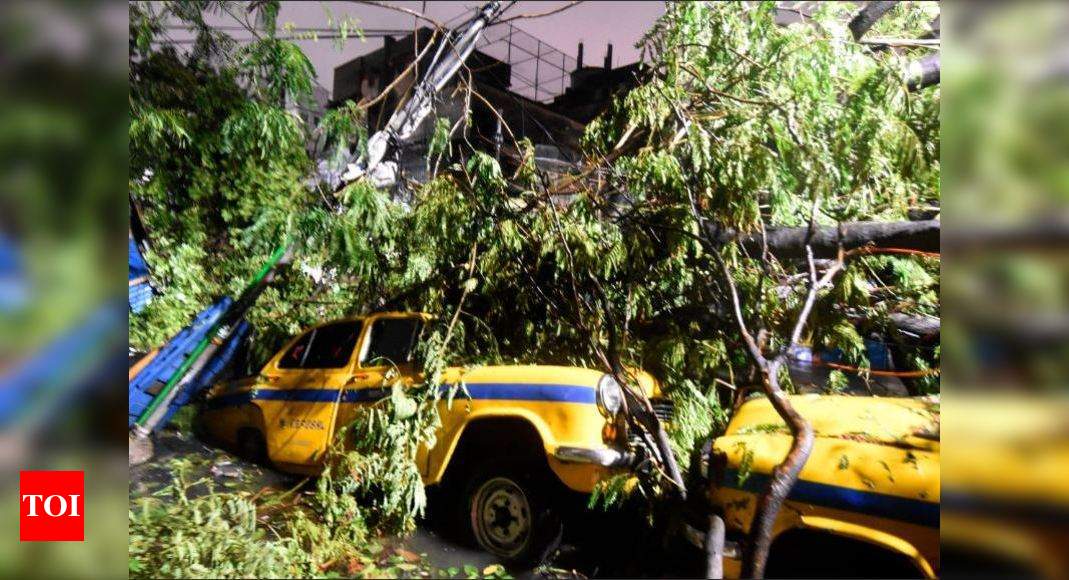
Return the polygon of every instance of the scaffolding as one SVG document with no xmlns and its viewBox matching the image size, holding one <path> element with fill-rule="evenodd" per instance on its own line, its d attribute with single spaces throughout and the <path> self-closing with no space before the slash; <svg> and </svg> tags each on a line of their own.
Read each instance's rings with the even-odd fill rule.
<svg viewBox="0 0 1069 580">
<path fill-rule="evenodd" d="M 548 103 L 566 91 L 571 84 L 571 72 L 578 66 L 575 58 L 519 28 L 511 24 L 488 26 L 475 47 L 481 52 L 511 66 L 510 90 L 529 99 L 543 103 Z M 445 24 L 451 24 L 470 12 L 465 10 Z"/>
<path fill-rule="evenodd" d="M 549 44 L 510 23 L 502 24 L 491 24 L 483 33 L 476 45 L 477 50 L 511 66 L 510 91 L 541 103 L 548 103 L 566 91 L 571 85 L 571 74 L 578 66 L 576 58 Z M 463 18 L 475 15 L 479 7 L 471 7 L 454 16 L 445 23 L 446 27 L 453 26 Z"/>
<path fill-rule="evenodd" d="M 488 29 L 477 45 L 478 50 L 509 65 L 511 72 L 510 87 L 511 91 L 538 102 L 547 103 L 565 92 L 571 84 L 571 73 L 577 66 L 576 59 L 510 23 Z"/>
</svg>

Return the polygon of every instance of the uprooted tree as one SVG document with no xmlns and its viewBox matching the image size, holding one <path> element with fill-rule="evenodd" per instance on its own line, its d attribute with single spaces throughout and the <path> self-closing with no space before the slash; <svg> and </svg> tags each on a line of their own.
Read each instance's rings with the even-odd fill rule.
<svg viewBox="0 0 1069 580">
<path fill-rule="evenodd" d="M 518 361 L 590 365 L 613 371 L 623 365 L 642 366 L 660 379 L 678 408 L 671 440 L 681 460 L 750 392 L 765 392 L 788 424 L 796 441 L 760 505 L 747 551 L 748 572 L 761 576 L 774 517 L 806 459 L 813 432 L 782 394 L 792 389 L 786 369 L 793 346 L 838 349 L 849 366 L 866 373 L 865 335 L 886 333 L 893 316 L 938 315 L 938 264 L 908 252 L 880 256 L 863 250 L 870 245 L 930 251 L 938 247 L 938 222 L 909 222 L 911 210 L 939 208 L 939 89 L 910 90 L 901 70 L 924 49 L 880 50 L 855 42 L 847 25 L 851 8 L 830 4 L 799 25 L 776 26 L 773 4 L 671 4 L 642 42 L 649 77 L 585 129 L 582 164 L 572 176 L 553 182 L 539 176 L 529 143 L 513 144 L 527 156 L 507 174 L 491 155 L 465 148 L 403 205 L 361 180 L 334 194 L 304 185 L 313 165 L 302 147 L 304 131 L 320 131 L 341 143 L 358 141 L 365 102 L 334 109 L 318 128 L 306 127 L 282 109 L 279 99 L 309 92 L 312 70 L 297 45 L 275 37 L 270 2 L 259 6 L 273 26 L 256 42 L 238 47 L 203 23 L 203 11 L 232 9 L 216 3 L 165 5 L 199 32 L 191 55 L 182 55 L 152 42 L 160 32 L 159 7 L 144 8 L 131 27 L 131 191 L 153 239 L 149 258 L 161 296 L 131 322 L 131 343 L 150 348 L 172 334 L 215 295 L 231 292 L 287 235 L 299 244 L 295 263 L 249 314 L 262 354 L 310 322 L 387 307 L 442 313 L 435 343 L 452 365 Z M 937 8 L 905 2 L 872 25 L 885 36 L 918 38 Z M 637 492 L 654 497 L 678 488 L 668 477 L 640 484 Z M 904 362 L 924 372 L 927 389 L 936 388 L 929 355 Z M 409 471 L 397 476 L 416 494 Z M 417 513 L 421 503 L 400 501 Z M 835 370 L 831 389 L 843 379 Z"/>
</svg>

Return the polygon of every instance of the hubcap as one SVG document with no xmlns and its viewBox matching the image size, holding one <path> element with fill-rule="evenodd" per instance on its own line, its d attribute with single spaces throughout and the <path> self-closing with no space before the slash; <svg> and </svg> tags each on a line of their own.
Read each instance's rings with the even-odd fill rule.
<svg viewBox="0 0 1069 580">
<path fill-rule="evenodd" d="M 499 477 L 488 480 L 479 487 L 474 496 L 471 507 L 472 526 L 478 543 L 489 551 L 500 556 L 511 557 L 521 552 L 529 540 L 531 528 L 531 516 L 530 507 L 526 496 L 518 485 L 510 479 Z"/>
</svg>

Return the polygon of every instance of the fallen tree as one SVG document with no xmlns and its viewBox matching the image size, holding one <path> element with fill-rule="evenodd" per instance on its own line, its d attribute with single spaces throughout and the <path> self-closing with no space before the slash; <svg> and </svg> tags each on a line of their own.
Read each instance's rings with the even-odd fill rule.
<svg viewBox="0 0 1069 580">
<path fill-rule="evenodd" d="M 570 203 L 558 203 L 534 167 L 532 144 L 510 138 L 520 166 L 506 172 L 492 156 L 457 141 L 455 158 L 402 204 L 364 179 L 333 193 L 301 184 L 310 164 L 297 137 L 302 127 L 277 107 L 279 91 L 308 81 L 294 47 L 270 36 L 246 50 L 244 62 L 274 62 L 273 75 L 255 77 L 247 99 L 235 70 L 220 71 L 161 50 L 147 50 L 132 66 L 131 188 L 157 241 L 149 257 L 162 298 L 131 320 L 131 343 L 148 344 L 183 324 L 200 305 L 247 274 L 286 236 L 301 242 L 292 267 L 248 314 L 260 331 L 256 349 L 267 353 L 300 328 L 330 318 L 360 314 L 383 306 L 442 314 L 436 335 L 453 337 L 441 356 L 453 364 L 528 362 L 579 364 L 613 372 L 640 365 L 659 377 L 677 410 L 669 443 L 653 442 L 659 453 L 680 459 L 717 428 L 729 412 L 718 403 L 718 386 L 760 386 L 773 400 L 797 437 L 790 460 L 777 472 L 756 522 L 747 522 L 747 571 L 760 577 L 769 544 L 769 527 L 805 462 L 807 426 L 782 395 L 792 389 L 778 373 L 790 348 L 800 345 L 843 351 L 844 363 L 861 367 L 868 361 L 856 320 L 876 319 L 890 310 L 915 315 L 937 313 L 938 267 L 909 255 L 844 258 L 843 253 L 870 245 L 938 249 L 939 221 L 909 222 L 909 210 L 939 206 L 938 89 L 905 90 L 897 56 L 841 41 L 849 17 L 839 5 L 824 5 L 814 17 L 821 26 L 778 27 L 773 4 L 671 4 L 642 43 L 651 61 L 649 78 L 587 127 L 581 140 L 583 178 L 568 181 Z M 345 143 L 361 141 L 362 105 L 350 102 L 331 112 L 317 130 Z M 376 483 L 414 518 L 422 488 L 409 477 L 391 475 Z M 631 492 L 652 499 L 679 496 L 679 479 L 670 470 L 654 472 Z M 410 440 L 388 459 L 375 449 L 361 449 L 370 465 L 404 465 L 415 444 Z M 915 39 L 914 22 L 891 11 L 880 24 Z M 866 280 L 881 277 L 881 304 L 873 304 Z M 612 195 L 633 192 L 625 212 L 612 204 Z M 641 428 L 659 435 L 659 425 L 651 420 Z M 364 508 L 346 505 L 347 516 Z"/>
</svg>

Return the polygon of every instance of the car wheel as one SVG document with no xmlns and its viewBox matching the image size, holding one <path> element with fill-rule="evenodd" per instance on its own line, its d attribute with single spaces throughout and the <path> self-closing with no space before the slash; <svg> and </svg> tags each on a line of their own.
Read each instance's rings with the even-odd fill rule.
<svg viewBox="0 0 1069 580">
<path fill-rule="evenodd" d="M 537 477 L 533 470 L 513 467 L 483 471 L 469 482 L 466 498 L 467 514 L 472 535 L 479 546 L 507 562 L 519 564 L 537 564 L 543 561 L 559 546 L 563 533 L 562 520 L 552 501 L 553 482 L 544 477 Z"/>
<path fill-rule="evenodd" d="M 241 457 L 250 461 L 258 463 L 263 463 L 267 461 L 266 444 L 263 436 L 259 431 L 252 429 L 242 429 L 238 434 L 237 440 L 238 446 L 238 452 Z"/>
</svg>

